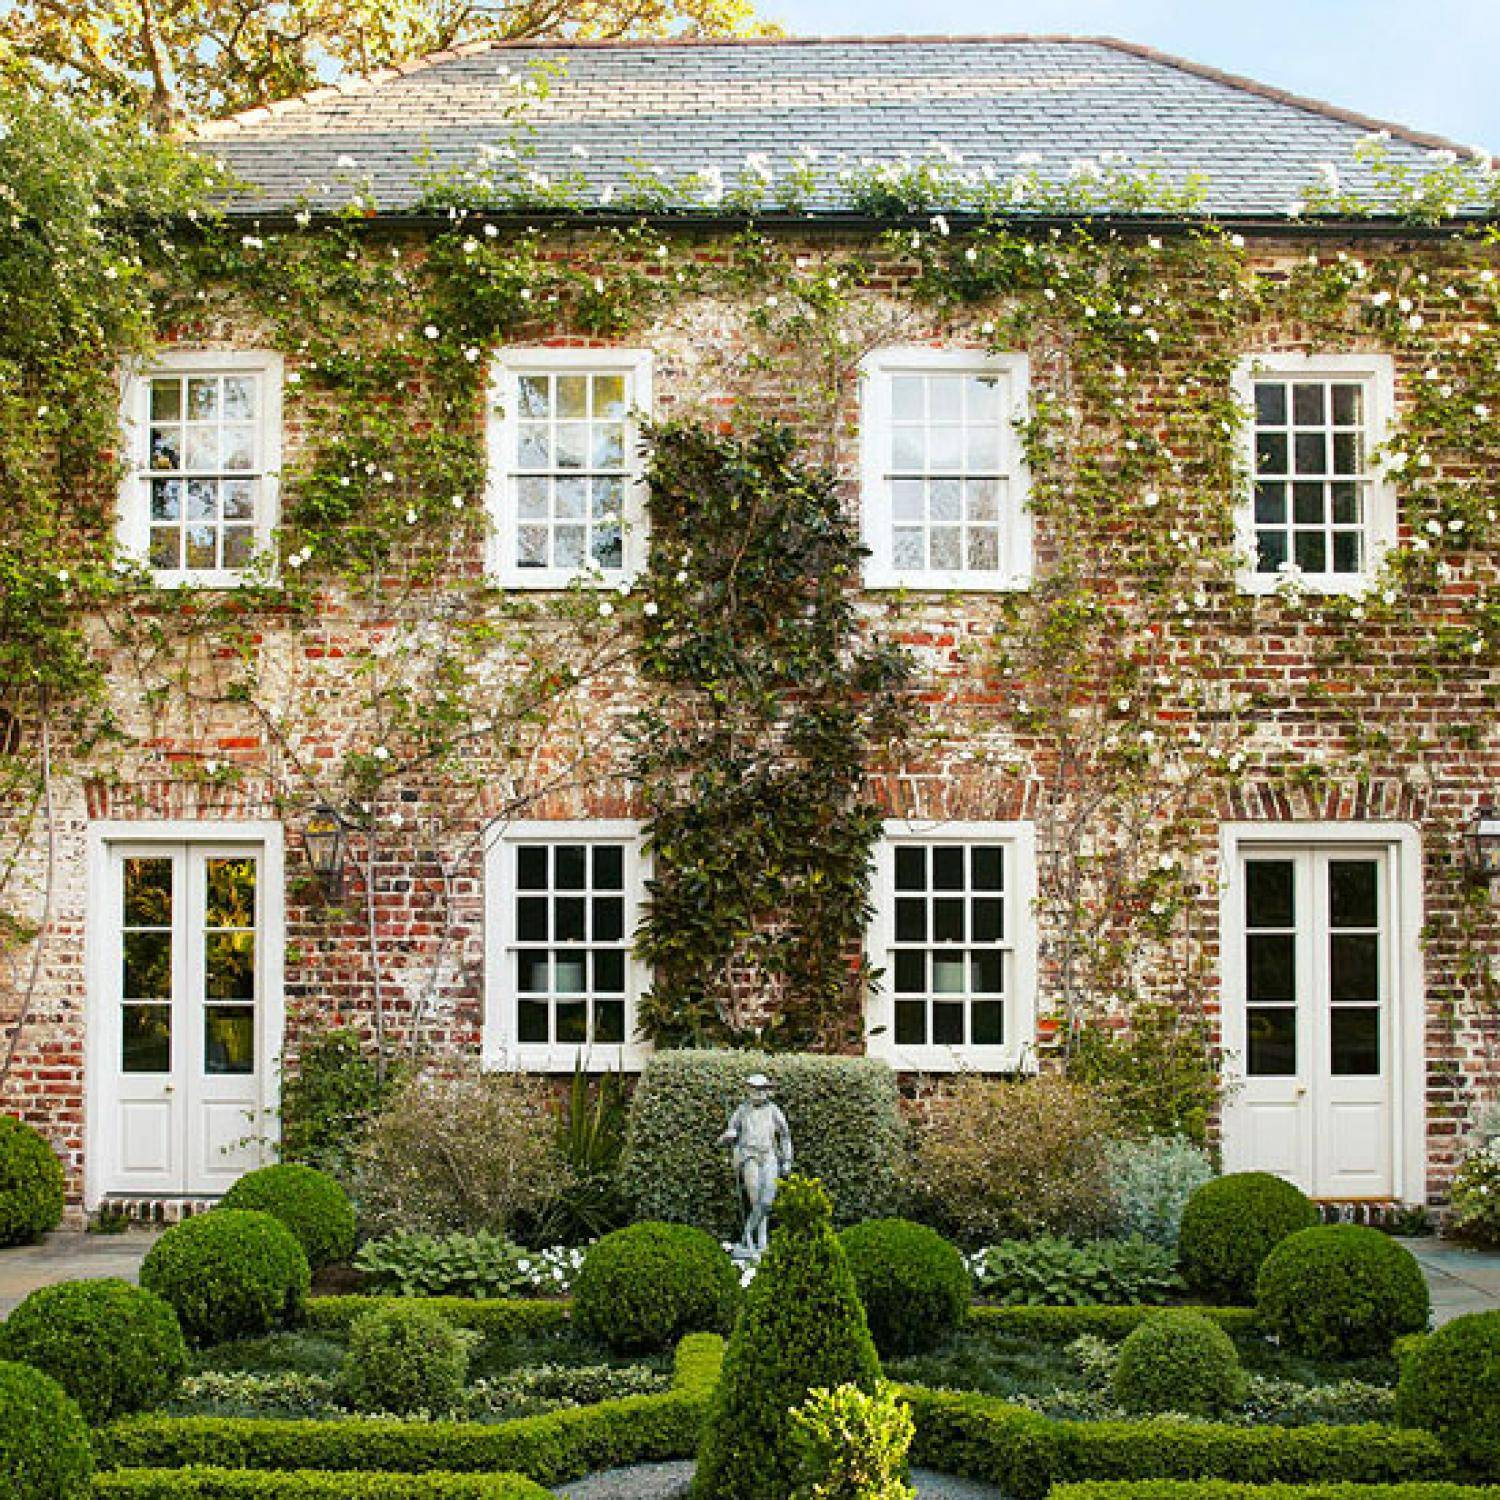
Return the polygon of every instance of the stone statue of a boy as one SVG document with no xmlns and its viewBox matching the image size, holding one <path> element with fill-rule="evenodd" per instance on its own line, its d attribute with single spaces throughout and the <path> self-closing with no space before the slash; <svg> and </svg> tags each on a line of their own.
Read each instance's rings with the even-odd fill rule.
<svg viewBox="0 0 1500 1500">
<path fill-rule="evenodd" d="M 737 1260 L 758 1260 L 767 1247 L 770 1215 L 780 1178 L 790 1172 L 793 1161 L 793 1147 L 788 1122 L 780 1107 L 771 1099 L 772 1083 L 764 1074 L 754 1074 L 746 1080 L 746 1098 L 735 1110 L 717 1144 L 732 1147 L 732 1163 L 748 1209 L 742 1239 L 733 1252 Z"/>
</svg>

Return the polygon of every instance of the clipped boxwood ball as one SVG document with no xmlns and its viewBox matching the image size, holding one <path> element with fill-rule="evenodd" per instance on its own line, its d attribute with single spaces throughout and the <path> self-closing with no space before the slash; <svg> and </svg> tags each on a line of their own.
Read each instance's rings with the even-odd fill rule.
<svg viewBox="0 0 1500 1500">
<path fill-rule="evenodd" d="M 1500 1309 L 1459 1316 L 1427 1337 L 1412 1340 L 1400 1352 L 1401 1369 L 1397 1390 L 1396 1418 L 1400 1425 L 1427 1429 L 1437 1435 L 1455 1458 L 1482 1479 L 1500 1480 Z"/>
<path fill-rule="evenodd" d="M 1261 1325 L 1290 1348 L 1317 1357 L 1354 1357 L 1387 1352 L 1396 1338 L 1426 1328 L 1431 1300 L 1420 1266 L 1408 1250 L 1377 1230 L 1361 1226 L 1339 1225 L 1310 1228 L 1286 1238 L 1269 1253 L 1260 1271 L 1255 1304 Z"/>
<path fill-rule="evenodd" d="M 190 1343 L 203 1345 L 262 1335 L 282 1324 L 297 1321 L 309 1289 L 310 1271 L 306 1255 L 292 1233 L 269 1213 L 218 1208 L 180 1223 L 165 1232 L 144 1259 L 140 1275 L 141 1284 L 171 1304 Z"/>
<path fill-rule="evenodd" d="M 51 1377 L 26 1364 L 0 1360 L 0 1495 L 7 1500 L 85 1500 L 90 1495 L 93 1460 L 89 1429 L 76 1404 Z"/>
<path fill-rule="evenodd" d="M 574 1317 L 581 1330 L 618 1352 L 641 1352 L 667 1349 L 687 1333 L 699 1332 L 730 1333 L 740 1300 L 739 1275 L 732 1260 L 719 1244 L 705 1232 L 686 1225 L 644 1222 L 607 1234 L 588 1250 L 574 1285 Z"/>
<path fill-rule="evenodd" d="M 350 1259 L 354 1250 L 356 1224 L 354 1208 L 344 1188 L 328 1174 L 304 1165 L 287 1163 L 265 1167 L 242 1176 L 223 1197 L 220 1208 L 263 1211 L 278 1219 L 298 1239 L 313 1270 Z"/>
<path fill-rule="evenodd" d="M 31 1243 L 59 1225 L 64 1211 L 64 1173 L 50 1145 L 37 1131 L 12 1116 L 0 1115 L 0 1246 Z"/>
<path fill-rule="evenodd" d="M 1190 1288 L 1217 1301 L 1242 1304 L 1251 1303 L 1262 1263 L 1271 1250 L 1286 1237 L 1320 1222 L 1315 1206 L 1297 1187 L 1271 1173 L 1249 1172 L 1223 1176 L 1196 1188 L 1186 1204 L 1181 1223 L 1178 1248 L 1182 1273 Z"/>
<path fill-rule="evenodd" d="M 1148 1316 L 1122 1343 L 1112 1382 L 1115 1400 L 1128 1411 L 1136 1414 L 1177 1413 L 1208 1417 L 1220 1415 L 1240 1402 L 1245 1387 L 1238 1354 L 1226 1331 L 1202 1313 L 1188 1310 L 1168 1310 Z"/>
<path fill-rule="evenodd" d="M 456 1328 L 437 1312 L 419 1302 L 393 1302 L 356 1318 L 349 1329 L 347 1354 L 338 1380 L 342 1392 L 357 1410 L 405 1415 L 417 1412 L 445 1415 L 457 1405 L 465 1389 L 474 1334 Z"/>
<path fill-rule="evenodd" d="M 925 1352 L 942 1344 L 955 1332 L 969 1310 L 971 1278 L 958 1249 L 931 1228 L 907 1220 L 895 1218 L 862 1222 L 843 1231 L 840 1236 L 879 1353 L 885 1358 Z"/>
<path fill-rule="evenodd" d="M 0 1357 L 27 1363 L 56 1379 L 93 1425 L 158 1404 L 171 1394 L 187 1367 L 187 1349 L 175 1312 L 161 1297 L 117 1278 L 63 1282 L 33 1291 L 0 1326 Z"/>
</svg>

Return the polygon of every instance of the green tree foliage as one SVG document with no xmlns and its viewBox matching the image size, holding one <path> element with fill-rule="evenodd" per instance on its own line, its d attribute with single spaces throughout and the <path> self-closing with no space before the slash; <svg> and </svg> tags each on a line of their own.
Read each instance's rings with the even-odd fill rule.
<svg viewBox="0 0 1500 1500">
<path fill-rule="evenodd" d="M 707 35 L 744 32 L 753 26 L 749 0 L 576 0 L 564 7 L 545 0 L 67 0 L 16 0 L 0 18 L 0 62 L 9 74 L 65 90 L 90 104 L 145 115 L 158 130 L 170 130 L 194 120 L 272 102 L 340 76 L 398 64 L 437 50 L 475 41 L 546 37 L 615 38 L 669 34 Z"/>
<path fill-rule="evenodd" d="M 832 1226 L 829 1199 L 817 1180 L 791 1177 L 782 1184 L 776 1211 L 778 1225 L 746 1299 L 745 1308 L 731 1340 L 700 1450 L 694 1493 L 701 1500 L 783 1500 L 796 1488 L 798 1463 L 793 1412 L 805 1403 L 812 1391 L 850 1385 L 872 1396 L 879 1390 L 880 1365 L 848 1263 Z"/>
</svg>

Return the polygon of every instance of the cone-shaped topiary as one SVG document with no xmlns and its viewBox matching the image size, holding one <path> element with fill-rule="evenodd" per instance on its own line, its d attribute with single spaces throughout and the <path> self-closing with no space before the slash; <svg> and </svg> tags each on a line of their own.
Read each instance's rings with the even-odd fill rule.
<svg viewBox="0 0 1500 1500">
<path fill-rule="evenodd" d="M 880 1365 L 845 1253 L 832 1229 L 830 1200 L 817 1180 L 790 1177 L 781 1185 L 771 1245 L 747 1294 L 744 1309 L 731 1340 L 702 1441 L 694 1490 L 695 1500 L 783 1500 L 795 1490 L 798 1455 L 792 1415 L 814 1389 L 852 1385 L 871 1395 L 879 1388 Z"/>
</svg>

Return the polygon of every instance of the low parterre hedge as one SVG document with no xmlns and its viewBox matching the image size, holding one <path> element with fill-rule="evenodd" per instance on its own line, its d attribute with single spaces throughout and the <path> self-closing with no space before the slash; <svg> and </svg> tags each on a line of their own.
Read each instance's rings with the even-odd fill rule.
<svg viewBox="0 0 1500 1500">
<path fill-rule="evenodd" d="M 385 1473 L 332 1473 L 306 1470 L 264 1471 L 197 1467 L 180 1469 L 128 1469 L 97 1475 L 92 1489 L 96 1500 L 549 1500 L 550 1492 L 535 1481 L 514 1473 L 466 1474 L 431 1472 L 417 1474 Z"/>
<path fill-rule="evenodd" d="M 903 1387 L 900 1394 L 911 1406 L 917 1427 L 911 1461 L 955 1475 L 995 1484 L 1018 1500 L 1041 1500 L 1053 1484 L 1078 1480 L 1229 1479 L 1250 1484 L 1334 1482 L 1381 1483 L 1446 1476 L 1451 1469 L 1440 1443 L 1429 1434 L 1379 1425 L 1250 1428 L 1209 1423 L 1190 1423 L 1171 1417 L 1125 1422 L 1067 1422 L 1050 1419 L 991 1397 Z"/>
<path fill-rule="evenodd" d="M 1447 1482 L 1414 1482 L 1387 1484 L 1331 1483 L 1258 1485 L 1227 1480 L 1149 1480 L 1128 1482 L 1086 1481 L 1054 1486 L 1047 1500 L 1500 1500 L 1500 1486 L 1468 1486 Z"/>
<path fill-rule="evenodd" d="M 1113 1343 L 1121 1342 L 1143 1322 L 1163 1310 L 1155 1306 L 992 1306 L 975 1304 L 969 1312 L 970 1326 L 1008 1337 L 1052 1344 L 1066 1344 L 1085 1334 Z M 1238 1307 L 1197 1306 L 1187 1309 L 1203 1314 L 1235 1339 L 1250 1337 L 1260 1332 L 1254 1309 Z"/>
<path fill-rule="evenodd" d="M 460 1297 L 409 1298 L 356 1295 L 313 1297 L 305 1304 L 304 1327 L 314 1331 L 345 1334 L 356 1319 L 379 1308 L 394 1305 L 407 1306 L 420 1305 L 440 1315 L 453 1326 L 471 1330 L 496 1344 L 553 1332 L 568 1326 L 572 1303 L 560 1300 L 479 1299 Z"/>
<path fill-rule="evenodd" d="M 371 1420 L 326 1422 L 276 1419 L 142 1417 L 119 1422 L 101 1431 L 97 1446 L 101 1468 L 178 1469 L 201 1465 L 257 1470 L 375 1471 L 390 1474 L 418 1474 L 429 1471 L 475 1474 L 515 1471 L 548 1486 L 622 1464 L 659 1461 L 691 1455 L 696 1446 L 708 1399 L 723 1358 L 723 1340 L 706 1333 L 685 1338 L 677 1349 L 673 1389 L 664 1395 L 630 1397 L 495 1425 L 440 1421 Z"/>
</svg>

